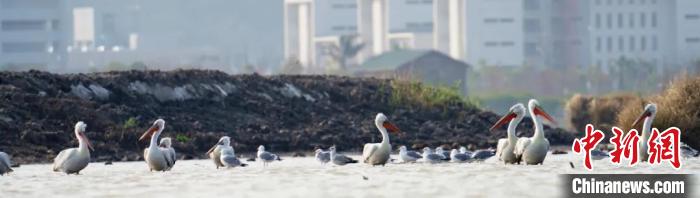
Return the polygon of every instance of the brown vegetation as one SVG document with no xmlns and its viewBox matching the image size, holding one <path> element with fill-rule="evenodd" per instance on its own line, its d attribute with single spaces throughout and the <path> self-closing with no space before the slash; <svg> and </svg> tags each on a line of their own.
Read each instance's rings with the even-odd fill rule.
<svg viewBox="0 0 700 198">
<path fill-rule="evenodd" d="M 625 107 L 631 105 L 643 106 L 643 100 L 637 95 L 629 93 L 615 93 L 598 97 L 586 96 L 579 94 L 574 95 L 565 105 L 566 121 L 567 127 L 569 127 L 575 131 L 583 132 L 586 124 L 592 124 L 598 128 L 608 131 L 613 125 L 617 121 L 617 117 L 620 111 Z"/>
</svg>

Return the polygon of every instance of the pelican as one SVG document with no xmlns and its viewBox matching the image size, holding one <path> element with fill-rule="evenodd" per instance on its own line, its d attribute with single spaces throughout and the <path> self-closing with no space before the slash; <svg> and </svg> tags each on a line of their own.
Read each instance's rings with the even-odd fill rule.
<svg viewBox="0 0 700 198">
<path fill-rule="evenodd" d="M 330 162 L 331 158 L 330 152 L 321 150 L 320 148 L 315 150 L 315 159 L 321 163 L 321 164 L 325 164 L 329 162 Z"/>
<path fill-rule="evenodd" d="M 649 157 L 648 150 L 648 140 L 650 137 L 650 133 L 653 121 L 655 117 L 657 112 L 657 108 L 656 104 L 650 103 L 645 106 L 644 111 L 634 122 L 632 125 L 632 128 L 636 127 L 643 119 L 643 124 L 641 134 L 641 138 L 638 143 L 639 150 L 638 155 L 640 161 L 647 161 Z"/>
<path fill-rule="evenodd" d="M 75 136 L 77 137 L 79 144 L 78 148 L 72 148 L 66 149 L 62 151 L 58 154 L 54 160 L 53 167 L 53 171 L 58 172 L 63 172 L 67 174 L 77 174 L 87 166 L 90 160 L 90 150 L 94 150 L 92 145 L 86 136 L 85 133 L 87 125 L 81 121 L 75 124 Z"/>
<path fill-rule="evenodd" d="M 221 149 L 225 147 L 229 147 L 230 145 L 230 137 L 226 136 L 222 136 L 219 140 L 207 153 L 207 154 L 213 161 L 213 162 L 218 170 L 219 167 L 224 167 L 224 165 L 222 161 L 221 160 Z"/>
<path fill-rule="evenodd" d="M 437 154 L 441 156 L 443 161 L 444 160 L 449 161 L 450 159 L 450 152 L 446 151 L 444 151 L 442 147 L 436 147 L 435 152 Z"/>
<path fill-rule="evenodd" d="M 233 147 L 225 145 L 221 145 L 220 152 L 220 161 L 223 165 L 224 167 L 231 168 L 239 166 L 244 167 L 248 165 L 244 163 L 243 163 L 235 156 L 235 152 L 233 148 Z"/>
<path fill-rule="evenodd" d="M 148 148 L 144 149 L 144 158 L 147 163 L 149 167 L 150 171 L 168 171 L 174 166 L 175 160 L 173 156 L 169 155 L 169 150 L 161 147 L 157 145 L 158 139 L 164 129 L 165 121 L 161 119 L 157 119 L 154 123 L 139 139 L 139 141 L 150 137 L 150 143 Z"/>
<path fill-rule="evenodd" d="M 177 160 L 177 155 L 174 148 L 172 146 L 172 142 L 170 137 L 165 137 L 160 140 L 160 144 L 159 145 L 160 147 L 165 149 L 165 154 L 169 156 L 173 163 L 173 167 Z"/>
<path fill-rule="evenodd" d="M 11 161 L 9 155 L 3 152 L 0 152 L 0 175 L 3 175 L 8 173 L 13 172 L 13 169 L 11 167 Z"/>
<path fill-rule="evenodd" d="M 461 153 L 456 149 L 452 149 L 450 155 L 451 161 L 454 162 L 465 162 L 471 159 L 471 156 L 467 155 L 468 154 Z"/>
<path fill-rule="evenodd" d="M 386 132 L 398 133 L 399 129 L 394 124 L 390 123 L 385 115 L 381 113 L 378 113 L 375 119 L 375 124 L 382 136 L 382 141 L 379 143 L 368 143 L 364 145 L 362 158 L 363 162 L 374 166 L 376 165 L 380 165 L 384 166 L 387 162 L 390 157 L 391 147 L 389 138 L 389 134 Z"/>
<path fill-rule="evenodd" d="M 342 166 L 351 163 L 357 163 L 358 161 L 346 156 L 341 154 L 338 154 L 337 155 L 335 146 L 333 146 L 329 148 L 330 152 L 330 158 L 332 163 L 336 165 Z"/>
<path fill-rule="evenodd" d="M 257 155 L 258 158 L 262 161 L 264 166 L 267 166 L 267 164 L 276 160 L 280 161 L 281 159 L 275 154 L 265 151 L 265 147 L 262 145 L 261 144 L 258 148 Z"/>
<path fill-rule="evenodd" d="M 442 162 L 442 156 L 434 153 L 429 147 L 424 147 L 422 155 L 424 162 L 435 164 L 433 163 L 438 163 Z"/>
<path fill-rule="evenodd" d="M 404 162 L 414 162 L 422 158 L 422 155 L 419 153 L 415 151 L 408 151 L 406 146 L 401 146 L 399 149 L 399 155 L 400 159 Z"/>
<path fill-rule="evenodd" d="M 526 115 L 526 110 L 525 106 L 521 103 L 517 103 L 511 107 L 508 113 L 496 122 L 497 123 L 490 128 L 492 132 L 499 127 L 507 122 L 509 123 L 507 130 L 507 138 L 502 138 L 498 140 L 498 142 L 495 155 L 502 161 L 507 164 L 520 163 L 520 159 L 516 157 L 513 151 L 518 140 L 515 131 L 518 125 Z"/>
<path fill-rule="evenodd" d="M 528 165 L 542 164 L 546 156 L 549 149 L 549 141 L 545 138 L 543 129 L 543 125 L 538 116 L 541 116 L 555 125 L 556 123 L 553 118 L 542 109 L 536 99 L 531 99 L 528 104 L 528 109 L 534 123 L 535 133 L 534 131 L 533 137 L 527 138 L 520 138 L 516 144 L 514 152 L 516 156 L 516 158 L 520 158 Z"/>
</svg>

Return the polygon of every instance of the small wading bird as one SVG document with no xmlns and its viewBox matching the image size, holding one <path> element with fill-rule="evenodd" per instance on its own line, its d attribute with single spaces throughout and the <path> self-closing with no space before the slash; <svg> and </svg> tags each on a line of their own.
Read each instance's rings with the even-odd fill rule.
<svg viewBox="0 0 700 198">
<path fill-rule="evenodd" d="M 144 158 L 149 167 L 150 171 L 166 171 L 171 170 L 174 165 L 175 159 L 169 153 L 169 149 L 160 147 L 157 143 L 159 137 L 164 129 L 165 121 L 161 119 L 157 119 L 154 123 L 139 139 L 139 141 L 150 138 L 149 148 L 144 149 Z"/>
<path fill-rule="evenodd" d="M 175 150 L 172 146 L 172 141 L 170 137 L 165 137 L 160 140 L 160 144 L 159 145 L 160 147 L 165 149 L 164 151 L 166 155 L 167 155 L 172 159 L 173 165 L 173 167 L 177 160 L 177 155 Z"/>
<path fill-rule="evenodd" d="M 330 152 L 326 151 L 324 151 L 320 148 L 319 148 L 315 150 L 315 159 L 321 163 L 321 164 L 325 164 L 329 162 L 330 162 L 331 158 L 330 156 Z"/>
<path fill-rule="evenodd" d="M 406 146 L 401 146 L 399 149 L 399 156 L 402 162 L 414 162 L 422 158 L 422 156 L 419 152 L 413 151 L 408 151 Z"/>
<path fill-rule="evenodd" d="M 399 133 L 400 129 L 388 121 L 387 117 L 383 113 L 378 113 L 375 119 L 375 124 L 382 136 L 382 141 L 379 143 L 368 143 L 364 145 L 362 159 L 363 162 L 374 166 L 376 165 L 380 165 L 384 166 L 390 158 L 391 148 L 388 132 Z"/>
<path fill-rule="evenodd" d="M 528 108 L 531 115 L 535 130 L 533 137 L 527 138 L 520 138 L 516 144 L 514 152 L 516 154 L 516 158 L 519 158 L 523 161 L 528 165 L 542 164 L 545 158 L 550 147 L 549 142 L 544 135 L 544 131 L 542 121 L 538 118 L 541 116 L 552 123 L 556 125 L 556 123 L 551 116 L 546 113 L 540 106 L 537 100 L 531 99 L 528 104 Z"/>
<path fill-rule="evenodd" d="M 13 172 L 13 169 L 11 167 L 11 161 L 9 155 L 3 152 L 0 152 L 0 175 L 3 175 L 8 173 Z"/>
<path fill-rule="evenodd" d="M 272 162 L 275 160 L 281 161 L 281 160 L 278 156 L 278 155 L 265 151 L 265 147 L 262 145 L 261 144 L 258 148 L 257 154 L 257 158 L 261 160 L 262 161 L 264 166 L 267 166 L 267 164 Z"/>
<path fill-rule="evenodd" d="M 502 125 L 506 123 L 509 123 L 507 130 L 507 137 L 499 139 L 496 150 L 496 154 L 497 158 L 507 164 L 520 163 L 521 159 L 517 157 L 514 153 L 515 146 L 518 140 L 516 133 L 516 129 L 518 125 L 526 115 L 526 108 L 521 102 L 512 106 L 507 114 L 497 121 L 489 130 L 493 132 Z"/>
<path fill-rule="evenodd" d="M 357 163 L 358 161 L 344 155 L 336 153 L 336 148 L 337 147 L 333 146 L 329 148 L 330 152 L 330 158 L 332 163 L 336 165 L 342 166 L 351 163 Z"/>
<path fill-rule="evenodd" d="M 648 140 L 650 137 L 650 133 L 653 121 L 656 115 L 657 109 L 657 105 L 652 103 L 646 105 L 642 113 L 633 123 L 631 128 L 635 128 L 643 119 L 643 124 L 641 133 L 641 137 L 638 143 L 639 152 L 638 153 L 639 160 L 644 161 L 648 160 L 649 156 L 647 152 L 648 148 Z"/>
<path fill-rule="evenodd" d="M 220 160 L 224 167 L 231 168 L 237 167 L 239 166 L 244 167 L 248 165 L 244 163 L 243 163 L 235 156 L 235 152 L 232 146 L 222 145 L 220 151 Z"/>
<path fill-rule="evenodd" d="M 90 160 L 90 150 L 94 150 L 92 145 L 86 136 L 85 133 L 87 125 L 81 121 L 75 124 L 75 136 L 77 137 L 79 144 L 78 148 L 72 148 L 66 149 L 62 151 L 55 157 L 53 165 L 53 171 L 58 172 L 63 172 L 67 174 L 77 174 L 87 166 Z"/>
<path fill-rule="evenodd" d="M 230 147 L 230 137 L 226 136 L 222 136 L 219 140 L 207 153 L 207 154 L 211 160 L 212 158 L 212 160 L 215 165 L 217 169 L 224 166 L 223 162 L 221 160 L 221 149 L 225 147 Z"/>
</svg>

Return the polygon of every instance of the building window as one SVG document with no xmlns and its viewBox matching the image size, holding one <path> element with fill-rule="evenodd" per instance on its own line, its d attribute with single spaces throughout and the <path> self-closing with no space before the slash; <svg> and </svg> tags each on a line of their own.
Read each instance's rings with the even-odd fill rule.
<svg viewBox="0 0 700 198">
<path fill-rule="evenodd" d="M 597 29 L 601 29 L 601 17 L 600 13 L 596 13 L 595 18 L 595 26 Z"/>
<path fill-rule="evenodd" d="M 534 33 L 540 32 L 541 28 L 540 24 L 538 19 L 525 19 L 524 24 L 524 26 L 525 32 L 529 32 Z"/>
<path fill-rule="evenodd" d="M 514 19 L 512 18 L 501 18 L 500 21 L 502 23 L 513 23 L 514 21 Z"/>
<path fill-rule="evenodd" d="M 526 43 L 525 46 L 525 54 L 528 56 L 535 56 L 539 55 L 537 48 L 537 44 L 535 43 Z"/>
<path fill-rule="evenodd" d="M 342 3 L 335 3 L 337 4 L 333 4 L 330 6 L 334 9 L 356 9 L 357 7 L 358 6 L 354 3 L 340 4 Z M 406 4 L 411 4 L 411 2 L 409 1 L 407 1 Z"/>
<path fill-rule="evenodd" d="M 524 5 L 526 10 L 538 10 L 540 6 L 539 4 L 539 0 L 525 0 Z"/>
<path fill-rule="evenodd" d="M 6 43 L 2 43 L 2 52 L 7 54 L 8 53 L 41 53 L 46 52 L 46 48 L 47 48 L 46 44 L 42 42 L 8 42 Z"/>
<path fill-rule="evenodd" d="M 596 50 L 597 52 L 601 52 L 602 45 L 602 41 L 601 37 L 597 37 L 596 40 Z"/>
<path fill-rule="evenodd" d="M 629 26 L 630 28 L 634 28 L 635 24 L 635 20 L 634 20 L 635 18 L 634 13 L 630 13 L 628 19 L 629 17 Z"/>
<path fill-rule="evenodd" d="M 700 19 L 700 15 L 698 14 L 687 14 L 684 16 L 686 20 L 695 20 Z"/>
<path fill-rule="evenodd" d="M 636 47 L 635 44 L 635 38 L 634 36 L 630 36 L 629 41 L 629 51 L 634 51 Z"/>
<path fill-rule="evenodd" d="M 612 52 L 613 46 L 613 41 L 612 37 L 607 37 L 606 46 L 607 44 L 607 52 Z"/>
<path fill-rule="evenodd" d="M 654 11 L 651 15 L 651 26 L 654 28 L 658 27 L 657 26 L 657 13 L 655 12 Z"/>
<path fill-rule="evenodd" d="M 607 27 L 608 29 L 612 29 L 612 25 L 613 21 L 612 13 L 607 13 L 606 18 Z"/>
<path fill-rule="evenodd" d="M 46 21 L 40 20 L 7 20 L 1 22 L 0 27 L 4 31 L 38 31 L 45 30 L 46 28 Z"/>
<path fill-rule="evenodd" d="M 640 42 L 640 49 L 641 51 L 645 51 L 646 49 L 646 38 L 647 37 L 643 36 L 639 39 L 641 39 Z"/>
<path fill-rule="evenodd" d="M 601 4 L 601 0 L 595 0 L 595 5 L 600 5 Z"/>
<path fill-rule="evenodd" d="M 497 23 L 498 21 L 498 19 L 496 18 L 485 18 L 484 21 L 486 23 Z"/>
<path fill-rule="evenodd" d="M 514 46 L 514 42 L 510 41 L 504 41 L 499 44 L 504 47 L 509 47 Z"/>
<path fill-rule="evenodd" d="M 688 37 L 690 38 L 686 38 L 685 41 L 687 43 L 700 43 L 700 37 Z"/>
<path fill-rule="evenodd" d="M 657 51 L 658 49 L 658 40 L 656 35 L 655 35 L 653 36 L 652 37 L 652 51 Z"/>
<path fill-rule="evenodd" d="M 645 28 L 646 24 L 646 15 L 643 11 L 641 14 L 640 12 L 640 26 L 641 28 Z"/>
<path fill-rule="evenodd" d="M 618 41 L 618 51 L 623 52 L 624 50 L 624 40 L 623 36 L 619 36 Z"/>
<path fill-rule="evenodd" d="M 486 42 L 483 44 L 487 47 L 494 47 L 498 46 L 498 42 Z"/>
<path fill-rule="evenodd" d="M 618 23 L 618 28 L 623 28 L 623 22 L 624 24 L 623 19 L 623 15 L 622 13 L 618 13 L 617 19 Z"/>
</svg>

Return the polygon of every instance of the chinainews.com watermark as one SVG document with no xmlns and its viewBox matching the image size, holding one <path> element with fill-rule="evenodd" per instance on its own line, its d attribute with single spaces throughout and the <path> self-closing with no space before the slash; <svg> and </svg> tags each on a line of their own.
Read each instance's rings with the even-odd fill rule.
<svg viewBox="0 0 700 198">
<path fill-rule="evenodd" d="M 567 189 L 567 197 L 691 197 L 692 192 L 692 182 L 691 175 L 681 174 L 569 174 L 563 175 L 564 180 L 562 188 Z"/>
</svg>

